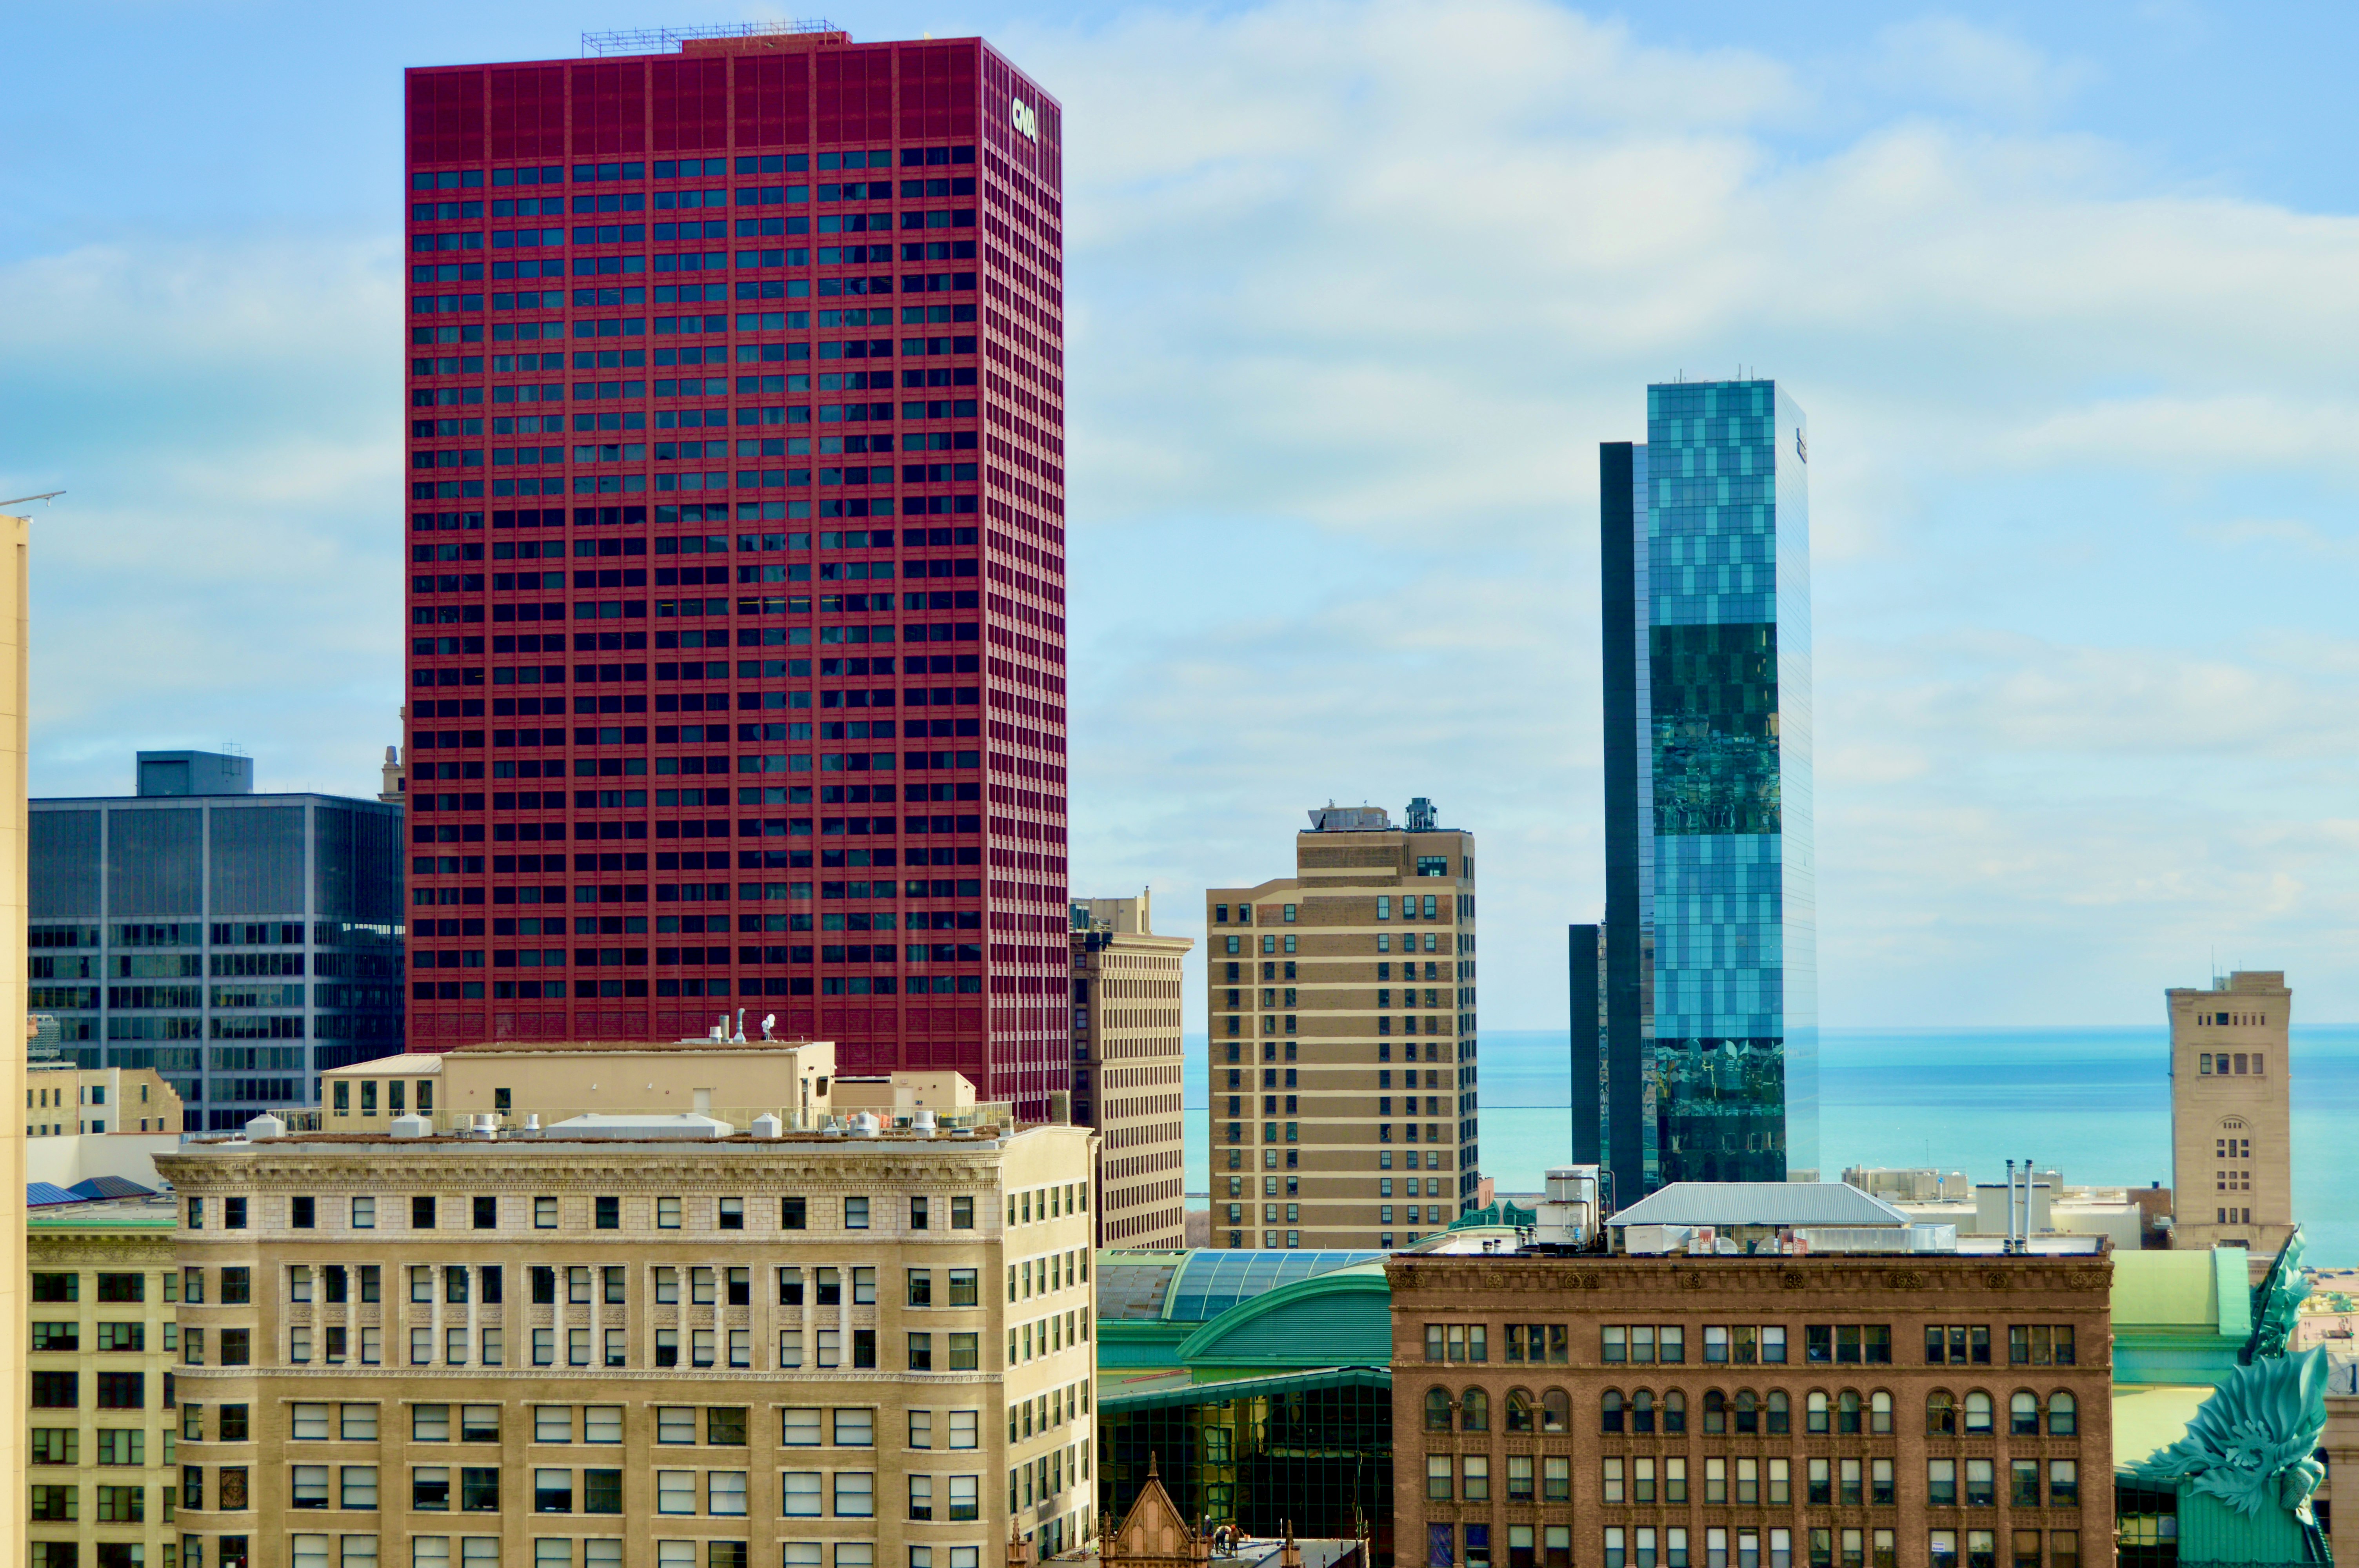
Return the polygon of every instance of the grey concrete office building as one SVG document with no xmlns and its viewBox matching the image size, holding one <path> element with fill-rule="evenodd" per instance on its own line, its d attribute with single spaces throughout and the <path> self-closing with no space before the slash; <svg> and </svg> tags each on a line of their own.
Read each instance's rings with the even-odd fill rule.
<svg viewBox="0 0 2359 1568">
<path fill-rule="evenodd" d="M 188 1130 L 234 1129 L 262 1110 L 316 1105 L 320 1071 L 401 1052 L 403 1041 L 403 809 L 381 802 L 312 794 L 254 795 L 251 759 L 203 752 L 139 752 L 137 795 L 37 799 L 30 802 L 30 1010 L 58 1019 L 58 1043 L 85 1066 L 154 1067 L 185 1100 Z"/>
</svg>

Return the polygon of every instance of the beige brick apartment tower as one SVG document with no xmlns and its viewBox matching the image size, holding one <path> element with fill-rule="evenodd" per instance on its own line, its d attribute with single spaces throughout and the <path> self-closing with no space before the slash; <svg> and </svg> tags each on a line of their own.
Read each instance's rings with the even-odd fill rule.
<svg viewBox="0 0 2359 1568">
<path fill-rule="evenodd" d="M 2182 1249 L 2241 1245 L 2263 1254 L 2275 1252 L 2293 1229 L 2289 1141 L 2289 992 L 2281 971 L 2236 971 L 2207 989 L 2174 989 L 2167 992 L 2169 1008 L 2176 1227 L 2172 1245 Z"/>
<path fill-rule="evenodd" d="M 1176 1249 L 1184 1246 L 1181 963 L 1193 940 L 1151 933 L 1151 895 L 1144 890 L 1136 898 L 1071 900 L 1073 1119 L 1098 1130 L 1102 1134 L 1096 1222 L 1099 1247 Z"/>
<path fill-rule="evenodd" d="M 1475 845 L 1472 834 L 1438 827 L 1429 802 L 1412 801 L 1406 827 L 1395 828 L 1383 808 L 1318 808 L 1298 838 L 1296 876 L 1206 893 L 1212 1246 L 1235 1249 L 1394 1248 L 1444 1227 L 1473 1201 L 1477 1187 Z"/>
</svg>

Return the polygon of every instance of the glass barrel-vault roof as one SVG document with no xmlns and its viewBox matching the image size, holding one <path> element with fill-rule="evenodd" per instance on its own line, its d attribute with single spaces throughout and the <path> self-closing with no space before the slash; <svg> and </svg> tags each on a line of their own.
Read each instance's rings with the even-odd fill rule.
<svg viewBox="0 0 2359 1568">
<path fill-rule="evenodd" d="M 1168 1289 L 1165 1320 L 1181 1322 L 1209 1322 L 1239 1303 L 1292 1282 L 1386 1256 L 1385 1252 L 1371 1250 L 1199 1250 L 1190 1253 Z"/>
</svg>

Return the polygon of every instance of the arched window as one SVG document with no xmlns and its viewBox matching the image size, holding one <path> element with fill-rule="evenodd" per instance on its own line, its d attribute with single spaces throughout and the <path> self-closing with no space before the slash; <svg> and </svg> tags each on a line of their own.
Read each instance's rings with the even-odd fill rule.
<svg viewBox="0 0 2359 1568">
<path fill-rule="evenodd" d="M 1757 1435 L 1759 1431 L 1759 1408 L 1757 1397 L 1751 1390 L 1738 1391 L 1734 1400 L 1734 1430 L 1739 1434 Z"/>
<path fill-rule="evenodd" d="M 1470 1388 L 1463 1392 L 1460 1400 L 1461 1430 L 1467 1433 L 1488 1432 L 1488 1396 L 1486 1391 L 1479 1388 Z"/>
<path fill-rule="evenodd" d="M 2035 1436 L 2038 1434 L 2040 1424 L 2038 1396 L 2029 1390 L 2017 1390 L 2010 1398 L 2010 1435 Z"/>
<path fill-rule="evenodd" d="M 1806 1432 L 1814 1434 L 1824 1434 L 1831 1431 L 1831 1407 L 1828 1395 L 1824 1390 L 1813 1390 L 1806 1395 Z"/>
<path fill-rule="evenodd" d="M 1837 1400 L 1837 1430 L 1840 1434 L 1857 1434 L 1862 1431 L 1860 1394 L 1855 1390 L 1847 1389 L 1841 1391 Z"/>
<path fill-rule="evenodd" d="M 1766 1431 L 1772 1434 L 1787 1434 L 1790 1433 L 1790 1408 L 1788 1396 L 1783 1390 L 1772 1390 L 1766 1395 Z"/>
<path fill-rule="evenodd" d="M 1984 1390 L 1970 1390 L 1964 1398 L 1962 1431 L 1968 1434 L 1990 1434 L 1993 1431 L 1994 1405 L 1990 1395 Z"/>
<path fill-rule="evenodd" d="M 1934 1391 L 1927 1399 L 1926 1431 L 1928 1435 L 1955 1436 L 1957 1433 L 1957 1414 L 1953 1398 L 1948 1391 Z"/>
<path fill-rule="evenodd" d="M 2072 1395 L 2066 1391 L 2059 1390 L 2051 1394 L 2049 1402 L 2049 1433 L 2055 1436 L 2072 1435 L 2076 1433 L 2076 1405 Z"/>
<path fill-rule="evenodd" d="M 1652 1393 L 1648 1390 L 1635 1390 L 1630 1399 L 1629 1412 L 1630 1431 L 1636 1434 L 1652 1434 L 1656 1430 L 1655 1406 Z"/>
<path fill-rule="evenodd" d="M 1436 1388 L 1429 1390 L 1425 1400 L 1425 1429 L 1429 1432 L 1447 1433 L 1452 1430 L 1452 1419 L 1450 1397 L 1445 1390 Z"/>
<path fill-rule="evenodd" d="M 1889 1435 L 1893 1431 L 1893 1398 L 1887 1390 L 1875 1390 L 1871 1397 L 1869 1428 L 1872 1433 Z"/>
<path fill-rule="evenodd" d="M 1603 1393 L 1602 1404 L 1601 1433 L 1620 1433 L 1625 1431 L 1625 1411 L 1623 1396 L 1618 1390 L 1609 1390 Z"/>
<path fill-rule="evenodd" d="M 1569 1394 L 1564 1390 L 1552 1388 L 1544 1393 L 1541 1402 L 1541 1429 L 1543 1433 L 1563 1433 L 1570 1431 L 1571 1401 Z"/>
<path fill-rule="evenodd" d="M 1672 1389 L 1665 1391 L 1662 1402 L 1662 1426 L 1666 1434 L 1684 1434 L 1687 1430 L 1685 1396 L 1682 1390 Z"/>
<path fill-rule="evenodd" d="M 1511 1390 L 1506 1397 L 1505 1411 L 1505 1426 L 1508 1433 L 1530 1433 L 1532 1429 L 1532 1413 L 1529 1395 L 1521 1390 Z"/>
<path fill-rule="evenodd" d="M 1724 1434 L 1727 1431 L 1727 1402 L 1725 1395 L 1719 1390 L 1706 1391 L 1703 1398 L 1702 1432 L 1707 1434 Z"/>
</svg>

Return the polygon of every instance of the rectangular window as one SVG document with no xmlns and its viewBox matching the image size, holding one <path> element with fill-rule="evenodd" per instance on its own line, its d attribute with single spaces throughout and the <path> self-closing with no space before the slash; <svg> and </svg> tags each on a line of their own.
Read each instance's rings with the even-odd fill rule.
<svg viewBox="0 0 2359 1568">
<path fill-rule="evenodd" d="M 1948 1459 L 1928 1460 L 1928 1503 L 1936 1507 L 1952 1507 L 1958 1504 L 1956 1461 Z"/>
<path fill-rule="evenodd" d="M 2078 1508 L 2080 1504 L 2077 1474 L 2077 1461 L 2071 1459 L 2052 1459 L 2049 1465 L 2049 1506 L 2056 1508 Z"/>
</svg>

